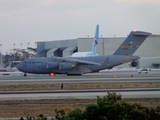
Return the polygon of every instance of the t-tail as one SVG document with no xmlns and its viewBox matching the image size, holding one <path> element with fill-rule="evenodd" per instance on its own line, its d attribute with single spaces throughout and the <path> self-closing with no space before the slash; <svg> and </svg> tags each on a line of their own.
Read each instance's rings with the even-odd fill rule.
<svg viewBox="0 0 160 120">
<path fill-rule="evenodd" d="M 140 31 L 131 31 L 131 32 L 127 38 L 125 40 L 115 52 L 113 55 L 130 55 L 135 54 L 133 53 L 137 50 L 147 37 L 151 35 L 151 33 Z"/>
<path fill-rule="evenodd" d="M 98 45 L 99 39 L 99 25 L 97 25 L 96 28 L 95 35 L 92 48 L 92 52 L 96 54 L 96 46 Z"/>
</svg>

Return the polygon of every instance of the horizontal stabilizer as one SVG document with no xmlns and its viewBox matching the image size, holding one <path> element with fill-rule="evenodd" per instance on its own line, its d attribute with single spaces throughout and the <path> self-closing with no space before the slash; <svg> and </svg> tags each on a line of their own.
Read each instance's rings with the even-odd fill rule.
<svg viewBox="0 0 160 120">
<path fill-rule="evenodd" d="M 150 36 L 151 34 L 151 33 L 140 31 L 133 31 L 131 32 L 133 35 L 142 36 Z"/>
</svg>

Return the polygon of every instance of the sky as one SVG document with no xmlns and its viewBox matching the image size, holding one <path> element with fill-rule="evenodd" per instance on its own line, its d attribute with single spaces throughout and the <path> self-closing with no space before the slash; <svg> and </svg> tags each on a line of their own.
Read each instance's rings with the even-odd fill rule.
<svg viewBox="0 0 160 120">
<path fill-rule="evenodd" d="M 3 54 L 10 53 L 12 48 L 21 48 L 25 49 L 29 46 L 30 47 L 36 47 L 36 42 L 41 41 L 47 41 L 60 40 L 73 39 L 85 37 L 89 36 L 94 38 L 95 28 L 98 23 L 99 24 L 100 34 L 104 37 L 113 37 L 114 35 L 118 37 L 122 37 L 126 36 L 133 30 L 138 30 L 143 31 L 150 32 L 154 34 L 160 34 L 160 0 L 0 0 L 0 50 Z"/>
</svg>

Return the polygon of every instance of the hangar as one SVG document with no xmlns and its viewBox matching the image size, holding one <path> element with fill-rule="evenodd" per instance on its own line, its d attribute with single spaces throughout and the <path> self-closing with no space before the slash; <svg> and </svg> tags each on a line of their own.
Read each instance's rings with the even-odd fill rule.
<svg viewBox="0 0 160 120">
<path fill-rule="evenodd" d="M 49 41 L 41 42 L 37 42 L 37 57 L 45 57 L 58 56 L 62 57 L 64 56 L 68 56 L 75 52 L 77 52 L 78 47 L 77 49 L 78 44 L 77 43 L 77 39 L 71 39 L 69 40 L 65 40 Z"/>
<path fill-rule="evenodd" d="M 46 57 L 57 56 L 64 57 L 69 56 L 74 53 L 76 52 L 80 52 L 91 51 L 94 38 L 88 37 L 84 38 L 70 39 L 65 40 L 47 41 L 41 42 L 37 42 L 37 57 Z M 155 68 L 159 68 L 160 66 L 160 58 L 156 58 L 156 57 L 160 57 L 160 35 L 151 35 L 153 36 L 149 36 L 140 47 L 134 54 L 134 55 L 138 55 L 144 59 L 138 61 L 139 65 L 138 67 L 143 67 L 148 68 L 146 67 Z M 116 50 L 126 38 L 127 37 L 117 37 L 113 36 L 115 37 L 100 37 L 99 39 L 99 43 L 97 47 L 97 51 L 98 55 L 108 55 L 113 54 Z M 127 64 L 124 64 L 116 67 L 120 68 L 129 67 L 129 65 Z M 148 59 L 149 56 L 152 59 Z"/>
</svg>

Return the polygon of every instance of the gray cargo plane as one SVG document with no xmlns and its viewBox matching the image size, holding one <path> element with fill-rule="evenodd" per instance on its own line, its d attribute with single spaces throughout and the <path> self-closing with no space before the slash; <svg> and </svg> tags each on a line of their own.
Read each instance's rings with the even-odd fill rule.
<svg viewBox="0 0 160 120">
<path fill-rule="evenodd" d="M 88 73 L 97 72 L 101 70 L 107 69 L 111 69 L 116 66 L 129 62 L 133 62 L 141 58 L 138 56 L 133 56 L 134 52 L 137 50 L 147 37 L 151 35 L 151 33 L 140 31 L 131 31 L 131 32 L 127 38 L 126 39 L 115 52 L 111 55 L 100 56 L 80 57 L 45 57 L 29 58 L 24 60 L 20 63 L 17 65 L 17 69 L 20 71 L 24 72 L 24 76 L 28 76 L 27 75 L 26 73 L 39 74 L 59 74 L 76 75 L 80 75 Z"/>
</svg>

